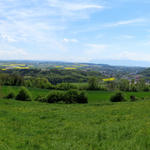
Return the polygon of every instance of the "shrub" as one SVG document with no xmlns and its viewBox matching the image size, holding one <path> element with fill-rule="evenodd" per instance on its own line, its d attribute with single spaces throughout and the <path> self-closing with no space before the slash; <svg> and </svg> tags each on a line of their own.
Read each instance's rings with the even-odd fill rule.
<svg viewBox="0 0 150 150">
<path fill-rule="evenodd" d="M 57 103 L 63 101 L 64 101 L 64 92 L 54 91 L 50 93 L 46 96 L 45 102 L 52 103 Z"/>
<path fill-rule="evenodd" d="M 70 90 L 66 92 L 62 91 L 54 91 L 49 93 L 46 97 L 38 96 L 35 100 L 37 101 L 51 103 L 59 103 L 61 102 L 69 104 L 74 103 L 88 103 L 88 100 L 84 92 L 80 92 L 77 90 Z"/>
<path fill-rule="evenodd" d="M 132 95 L 130 97 L 130 101 L 133 102 L 138 100 L 136 96 Z"/>
<path fill-rule="evenodd" d="M 85 92 L 80 92 L 78 96 L 77 102 L 80 103 L 88 103 L 88 99 L 86 95 L 85 96 Z"/>
<path fill-rule="evenodd" d="M 77 90 L 70 90 L 68 91 L 67 91 L 64 97 L 65 101 L 65 103 L 88 103 L 87 97 L 86 97 L 84 92 L 80 92 Z"/>
<path fill-rule="evenodd" d="M 35 99 L 35 101 L 44 102 L 46 102 L 46 97 L 41 96 L 37 96 Z"/>
<path fill-rule="evenodd" d="M 15 93 L 14 92 L 10 92 L 6 97 L 8 99 L 14 99 L 15 97 Z"/>
<path fill-rule="evenodd" d="M 125 101 L 124 95 L 120 92 L 118 92 L 110 98 L 110 101 L 113 102 L 120 102 Z"/>
<path fill-rule="evenodd" d="M 18 94 L 17 93 L 16 100 L 27 101 L 31 101 L 32 99 L 32 97 L 29 91 L 24 87 L 22 87 Z"/>
<path fill-rule="evenodd" d="M 78 90 L 70 90 L 66 92 L 64 97 L 65 101 L 65 103 L 77 103 L 78 95 Z"/>
</svg>

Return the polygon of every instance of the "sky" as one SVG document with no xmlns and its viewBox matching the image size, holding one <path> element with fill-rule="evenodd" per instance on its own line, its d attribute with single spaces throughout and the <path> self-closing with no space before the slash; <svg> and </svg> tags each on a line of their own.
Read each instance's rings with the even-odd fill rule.
<svg viewBox="0 0 150 150">
<path fill-rule="evenodd" d="M 84 62 L 92 62 L 101 60 L 125 60 L 146 61 L 150 61 L 150 0 L 0 0 L 0 60 L 42 60 L 61 61 Z"/>
</svg>

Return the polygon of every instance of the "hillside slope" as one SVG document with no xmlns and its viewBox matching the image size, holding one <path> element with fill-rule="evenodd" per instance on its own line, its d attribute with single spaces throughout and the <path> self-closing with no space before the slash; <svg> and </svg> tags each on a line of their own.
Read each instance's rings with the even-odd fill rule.
<svg viewBox="0 0 150 150">
<path fill-rule="evenodd" d="M 113 104 L 111 103 L 106 105 L 102 104 L 72 105 L 57 104 L 49 105 L 43 103 L 33 102 L 22 102 L 11 100 L 0 100 L 0 149 L 23 150 L 28 150 L 26 149 L 35 150 L 59 150 L 57 149 L 66 150 L 84 150 L 82 149 L 91 150 L 104 150 L 108 149 L 123 150 L 146 150 L 150 149 L 150 108 L 150 101 L 144 101 L 133 103 L 121 103 Z"/>
</svg>

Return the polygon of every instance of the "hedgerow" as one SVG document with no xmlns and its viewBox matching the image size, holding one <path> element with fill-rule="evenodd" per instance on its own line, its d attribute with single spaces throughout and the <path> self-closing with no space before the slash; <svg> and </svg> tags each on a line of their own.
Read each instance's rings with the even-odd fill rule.
<svg viewBox="0 0 150 150">
<path fill-rule="evenodd" d="M 88 103 L 88 99 L 86 95 L 85 96 L 85 92 L 80 92 L 77 90 L 68 90 L 67 92 L 63 91 L 53 91 L 51 92 L 46 96 L 45 97 L 39 96 L 35 99 L 37 101 L 51 103 L 61 103 L 59 102 L 68 104 L 75 103 Z"/>
</svg>

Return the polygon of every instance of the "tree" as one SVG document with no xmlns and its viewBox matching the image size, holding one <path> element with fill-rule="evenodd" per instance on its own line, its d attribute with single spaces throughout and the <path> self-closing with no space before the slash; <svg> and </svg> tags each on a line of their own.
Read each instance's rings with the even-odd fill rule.
<svg viewBox="0 0 150 150">
<path fill-rule="evenodd" d="M 130 91 L 135 92 L 137 92 L 138 91 L 137 86 L 135 83 L 135 80 L 131 80 L 130 87 Z"/>
<path fill-rule="evenodd" d="M 145 87 L 146 89 L 146 84 L 144 80 L 145 79 L 141 79 L 137 81 L 137 89 L 140 91 L 144 91 Z"/>
<path fill-rule="evenodd" d="M 99 89 L 98 85 L 98 81 L 97 78 L 93 77 L 91 77 L 88 81 L 88 89 L 91 90 L 98 90 Z"/>
<path fill-rule="evenodd" d="M 130 86 L 128 85 L 130 85 L 129 81 L 125 79 L 121 79 L 119 82 L 119 89 L 122 91 L 130 91 Z"/>
</svg>

